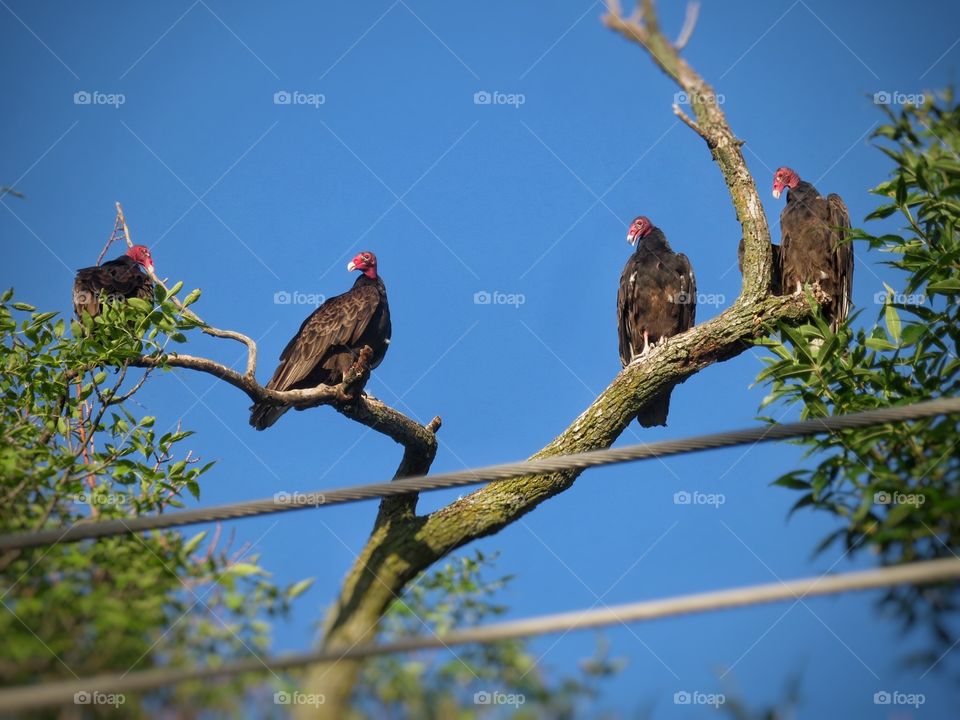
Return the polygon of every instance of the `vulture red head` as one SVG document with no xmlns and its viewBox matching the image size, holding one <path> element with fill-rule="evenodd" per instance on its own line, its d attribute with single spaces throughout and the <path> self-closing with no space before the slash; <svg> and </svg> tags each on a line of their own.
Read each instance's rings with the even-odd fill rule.
<svg viewBox="0 0 960 720">
<path fill-rule="evenodd" d="M 140 245 L 134 245 L 128 249 L 125 254 L 147 270 L 150 274 L 154 272 L 154 265 L 150 251 L 146 246 Z"/>
<path fill-rule="evenodd" d="M 358 270 L 371 279 L 377 278 L 377 260 L 375 254 L 369 251 L 365 251 L 356 255 L 353 259 L 347 266 L 348 271 Z"/>
<path fill-rule="evenodd" d="M 776 172 L 774 176 L 773 187 L 773 196 L 778 199 L 785 188 L 795 189 L 801 180 L 795 171 L 787 167 L 780 167 Z"/>
<path fill-rule="evenodd" d="M 627 235 L 627 241 L 632 245 L 650 233 L 653 228 L 652 222 L 645 216 L 638 216 L 633 221 Z"/>
</svg>

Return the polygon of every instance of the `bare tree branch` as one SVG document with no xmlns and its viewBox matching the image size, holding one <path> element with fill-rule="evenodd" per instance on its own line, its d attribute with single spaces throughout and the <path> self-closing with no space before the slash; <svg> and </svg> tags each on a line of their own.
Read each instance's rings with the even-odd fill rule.
<svg viewBox="0 0 960 720">
<path fill-rule="evenodd" d="M 682 51 L 686 46 L 692 36 L 698 19 L 700 8 L 700 1 L 693 1 L 688 3 L 684 22 L 683 26 L 674 46 L 678 51 Z"/>
<path fill-rule="evenodd" d="M 745 246 L 742 294 L 749 297 L 759 297 L 768 293 L 770 286 L 772 260 L 769 229 L 760 199 L 740 148 L 743 142 L 734 135 L 719 104 L 716 92 L 680 55 L 679 50 L 659 31 L 653 0 L 643 0 L 637 12 L 628 18 L 623 17 L 617 0 L 608 0 L 608 14 L 602 19 L 606 25 L 644 48 L 655 62 L 687 95 L 696 121 L 695 125 L 677 114 L 704 139 L 722 173 L 743 231 Z"/>
</svg>

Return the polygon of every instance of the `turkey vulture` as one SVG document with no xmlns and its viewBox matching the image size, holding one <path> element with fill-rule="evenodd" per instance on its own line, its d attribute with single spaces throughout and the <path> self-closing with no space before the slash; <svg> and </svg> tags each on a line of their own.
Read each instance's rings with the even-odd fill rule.
<svg viewBox="0 0 960 720">
<path fill-rule="evenodd" d="M 155 269 L 149 249 L 142 245 L 136 245 L 129 248 L 126 253 L 118 258 L 99 265 L 78 270 L 75 279 L 73 291 L 75 312 L 78 319 L 85 310 L 91 317 L 97 316 L 101 309 L 101 298 L 111 302 L 134 298 L 152 300 L 154 284 L 149 275 L 143 272 L 142 267 L 152 273 Z"/>
<path fill-rule="evenodd" d="M 307 318 L 281 354 L 280 362 L 266 388 L 280 391 L 311 388 L 321 385 L 336 385 L 342 382 L 344 374 L 351 366 L 364 346 L 371 347 L 370 368 L 376 368 L 383 359 L 390 342 L 391 324 L 385 286 L 377 271 L 377 260 L 373 252 L 360 252 L 347 266 L 348 271 L 358 270 L 362 273 L 349 291 L 326 301 Z M 289 408 L 259 401 L 251 407 L 250 425 L 262 431 L 275 423 Z"/>
<path fill-rule="evenodd" d="M 780 295 L 782 292 L 781 277 L 780 279 L 781 267 L 780 246 L 771 242 L 772 257 L 771 280 L 771 292 L 775 295 Z M 741 273 L 743 273 L 744 239 L 741 238 L 738 248 L 738 267 Z"/>
<path fill-rule="evenodd" d="M 621 361 L 624 366 L 646 353 L 653 344 L 689 329 L 694 324 L 696 305 L 696 285 L 693 270 L 687 256 L 673 252 L 663 233 L 646 216 L 639 216 L 632 223 L 626 239 L 632 244 L 639 242 L 636 250 L 627 262 L 621 276 L 617 302 L 619 334 L 619 350 Z M 644 428 L 666 424 L 673 385 L 667 386 L 638 413 L 637 419 Z"/>
<path fill-rule="evenodd" d="M 794 170 L 782 166 L 775 173 L 773 184 L 773 196 L 778 199 L 784 188 L 788 188 L 786 204 L 780 216 L 781 232 L 781 275 L 784 292 L 801 293 L 805 284 L 817 284 L 827 299 L 824 305 L 824 315 L 835 331 L 846 318 L 851 305 L 854 258 L 852 244 L 844 241 L 850 228 L 849 213 L 843 201 L 836 193 L 823 198 L 810 183 L 801 180 Z"/>
</svg>

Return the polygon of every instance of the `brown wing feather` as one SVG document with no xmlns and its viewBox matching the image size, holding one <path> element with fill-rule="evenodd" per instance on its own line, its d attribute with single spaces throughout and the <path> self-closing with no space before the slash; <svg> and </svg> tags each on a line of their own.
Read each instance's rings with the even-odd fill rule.
<svg viewBox="0 0 960 720">
<path fill-rule="evenodd" d="M 697 294 L 696 281 L 691 263 L 685 254 L 679 253 L 676 257 L 676 268 L 680 274 L 680 283 L 681 295 L 687 302 L 681 303 L 677 333 L 683 332 L 691 328 L 695 323 Z"/>
<path fill-rule="evenodd" d="M 626 317 L 631 287 L 626 280 L 631 268 L 629 261 L 624 269 L 619 285 L 617 297 L 619 353 L 622 365 L 625 366 L 629 364 L 633 355 L 631 339 L 628 324 Z"/>
<path fill-rule="evenodd" d="M 134 298 L 153 299 L 153 281 L 135 264 L 119 258 L 100 265 L 81 269 L 76 274 L 74 285 L 74 308 L 78 317 L 84 309 L 92 316 L 99 314 L 101 293 L 114 300 Z"/>
<path fill-rule="evenodd" d="M 835 269 L 837 281 L 838 294 L 834 301 L 836 309 L 835 318 L 835 326 L 839 326 L 848 316 L 852 302 L 852 287 L 854 271 L 854 252 L 852 243 L 848 239 L 848 231 L 851 226 L 847 207 L 841 197 L 836 194 L 829 194 L 828 199 L 832 239 L 833 241 Z"/>
<path fill-rule="evenodd" d="M 271 389 L 285 390 L 308 377 L 331 349 L 337 346 L 351 346 L 356 344 L 369 323 L 380 300 L 376 286 L 359 286 L 346 293 L 328 300 L 309 316 L 281 354 L 279 366 L 267 386 Z"/>
</svg>

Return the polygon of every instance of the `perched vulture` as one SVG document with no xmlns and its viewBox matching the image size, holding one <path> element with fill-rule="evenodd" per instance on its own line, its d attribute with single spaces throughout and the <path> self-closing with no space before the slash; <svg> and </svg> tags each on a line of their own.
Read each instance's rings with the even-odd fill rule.
<svg viewBox="0 0 960 720">
<path fill-rule="evenodd" d="M 373 252 L 361 252 L 347 266 L 348 271 L 360 270 L 361 274 L 349 291 L 326 301 L 307 318 L 281 354 L 280 363 L 266 387 L 278 391 L 313 388 L 319 385 L 338 385 L 365 345 L 371 348 L 370 368 L 376 368 L 383 359 L 391 339 L 391 322 L 385 286 L 377 271 L 377 260 Z M 275 423 L 289 408 L 258 401 L 251 409 L 250 424 L 258 430 L 263 430 Z"/>
<path fill-rule="evenodd" d="M 774 295 L 778 295 L 782 294 L 782 287 L 780 275 L 781 271 L 781 267 L 780 246 L 771 242 L 772 258 L 772 266 L 771 291 Z M 738 248 L 738 268 L 743 275 L 743 259 L 745 250 L 744 245 L 744 239 L 741 238 Z"/>
<path fill-rule="evenodd" d="M 646 353 L 650 347 L 664 338 L 678 334 L 692 327 L 695 321 L 696 299 L 696 285 L 693 270 L 687 256 L 673 252 L 661 230 L 653 226 L 647 217 L 639 216 L 633 221 L 627 236 L 628 242 L 638 244 L 636 250 L 627 262 L 621 276 L 617 302 L 619 334 L 619 350 L 621 361 L 624 366 Z M 657 395 L 638 414 L 638 421 L 644 427 L 666 424 L 672 385 Z"/>
<path fill-rule="evenodd" d="M 151 254 L 147 246 L 136 245 L 129 248 L 126 253 L 118 258 L 96 266 L 79 269 L 75 277 L 73 294 L 75 313 L 79 319 L 83 311 L 95 318 L 101 311 L 101 298 L 111 301 L 120 301 L 132 298 L 138 298 L 149 300 L 153 298 L 153 280 L 140 268 L 146 268 L 151 274 L 154 270 Z"/>
<path fill-rule="evenodd" d="M 844 240 L 850 228 L 849 213 L 843 201 L 836 193 L 823 198 L 810 183 L 803 181 L 791 168 L 781 167 L 774 173 L 773 196 L 778 199 L 784 188 L 788 188 L 786 204 L 781 214 L 781 278 L 784 292 L 801 293 L 805 284 L 817 284 L 827 299 L 822 310 L 834 331 L 846 319 L 851 305 L 854 258 L 852 245 Z"/>
</svg>

